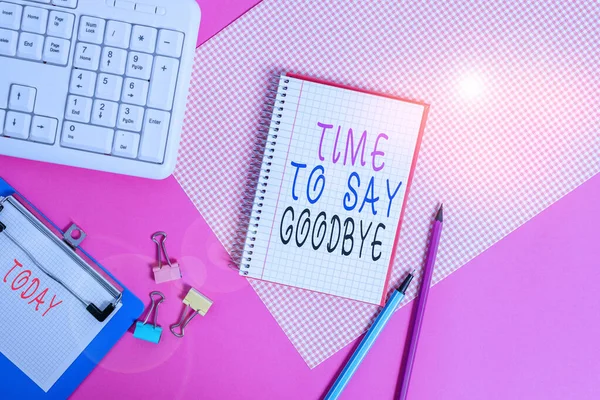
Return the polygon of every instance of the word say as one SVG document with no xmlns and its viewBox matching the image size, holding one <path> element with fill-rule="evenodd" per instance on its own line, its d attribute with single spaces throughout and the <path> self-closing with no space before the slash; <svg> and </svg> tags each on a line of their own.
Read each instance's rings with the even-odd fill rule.
<svg viewBox="0 0 600 400">
<path fill-rule="evenodd" d="M 42 317 L 44 317 L 54 308 L 63 303 L 63 301 L 57 301 L 55 294 L 48 303 L 45 299 L 49 289 L 47 288 L 39 291 L 41 283 L 38 278 L 31 279 L 32 271 L 27 269 L 23 269 L 23 265 L 16 259 L 14 259 L 14 264 L 6 274 L 3 279 L 3 283 L 8 284 L 9 288 L 23 300 L 30 304 L 35 303 L 35 312 L 42 312 Z M 9 277 L 13 277 L 11 282 Z"/>
</svg>

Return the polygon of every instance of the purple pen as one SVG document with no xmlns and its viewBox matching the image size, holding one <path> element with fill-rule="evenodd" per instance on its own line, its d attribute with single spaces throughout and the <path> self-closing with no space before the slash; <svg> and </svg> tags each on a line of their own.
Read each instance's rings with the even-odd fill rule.
<svg viewBox="0 0 600 400">
<path fill-rule="evenodd" d="M 435 218 L 432 230 L 429 248 L 418 297 L 416 312 L 414 316 L 410 338 L 410 343 L 404 366 L 404 370 L 398 400 L 406 400 L 413 366 L 417 348 L 427 300 L 435 263 L 438 247 L 440 241 L 443 224 L 443 206 L 440 207 Z"/>
</svg>

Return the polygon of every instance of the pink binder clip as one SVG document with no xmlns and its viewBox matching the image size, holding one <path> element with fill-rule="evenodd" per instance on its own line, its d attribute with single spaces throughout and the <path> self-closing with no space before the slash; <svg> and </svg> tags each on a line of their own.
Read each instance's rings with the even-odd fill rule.
<svg viewBox="0 0 600 400">
<path fill-rule="evenodd" d="M 171 261 L 167 252 L 165 243 L 168 235 L 164 232 L 158 232 L 152 235 L 152 240 L 157 244 L 157 264 L 153 266 L 153 272 L 156 283 L 161 283 L 181 279 L 182 277 L 179 265 L 176 260 Z M 162 263 L 163 253 L 168 265 L 168 266 Z M 158 239 L 161 235 L 163 237 L 162 242 Z"/>
</svg>

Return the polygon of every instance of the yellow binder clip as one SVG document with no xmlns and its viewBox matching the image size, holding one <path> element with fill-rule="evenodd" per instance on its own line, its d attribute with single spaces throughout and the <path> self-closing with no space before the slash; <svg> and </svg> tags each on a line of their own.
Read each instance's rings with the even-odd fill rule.
<svg viewBox="0 0 600 400">
<path fill-rule="evenodd" d="M 204 316 L 212 306 L 213 302 L 205 296 L 193 288 L 191 288 L 183 301 L 184 305 L 186 306 L 178 323 L 170 326 L 170 329 L 174 336 L 181 338 L 184 336 L 184 331 L 186 327 L 197 314 Z M 180 333 L 176 333 L 176 329 L 181 326 Z M 192 309 L 191 313 L 188 313 L 188 309 Z M 189 317 L 185 317 L 189 314 Z"/>
</svg>

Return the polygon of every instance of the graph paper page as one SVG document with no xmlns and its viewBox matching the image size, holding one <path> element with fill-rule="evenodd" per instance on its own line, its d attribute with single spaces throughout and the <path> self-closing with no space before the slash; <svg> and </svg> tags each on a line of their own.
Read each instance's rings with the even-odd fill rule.
<svg viewBox="0 0 600 400">
<path fill-rule="evenodd" d="M 0 233 L 0 352 L 42 389 L 47 392 L 110 320 L 101 323 L 85 310 L 85 306 L 62 286 L 43 273 L 20 248 L 13 243 L 4 233 Z M 112 299 L 109 293 L 50 239 L 29 222 L 13 204 L 4 201 L 4 208 L 0 213 L 0 221 L 7 226 L 6 230 L 19 244 L 24 245 L 39 262 L 50 272 L 61 279 L 87 301 L 104 308 Z"/>
<path fill-rule="evenodd" d="M 261 178 L 258 189 L 266 192 L 255 202 L 253 217 L 260 217 L 256 228 L 251 227 L 246 243 L 248 259 L 245 270 L 247 276 L 376 304 L 381 303 L 412 163 L 425 110 L 423 105 L 282 76 L 276 106 L 283 107 L 282 111 L 276 109 L 271 125 L 271 132 L 277 132 L 275 143 L 268 146 L 264 166 L 266 179 Z"/>
</svg>

